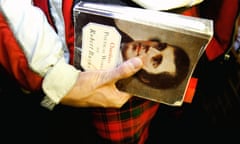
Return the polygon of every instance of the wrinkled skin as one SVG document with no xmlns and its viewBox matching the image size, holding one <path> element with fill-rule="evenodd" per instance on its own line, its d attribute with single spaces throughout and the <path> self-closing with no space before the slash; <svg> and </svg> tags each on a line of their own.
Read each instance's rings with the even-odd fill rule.
<svg viewBox="0 0 240 144">
<path fill-rule="evenodd" d="M 132 96 L 128 93 L 120 91 L 116 88 L 115 84 L 118 80 L 132 76 L 134 74 L 142 68 L 143 64 L 141 59 L 136 57 L 126 61 L 120 65 L 116 68 L 108 70 L 103 70 L 80 72 L 79 76 L 74 86 L 70 91 L 61 101 L 62 104 L 78 107 L 110 107 L 119 108 L 127 102 L 131 97 Z"/>
</svg>

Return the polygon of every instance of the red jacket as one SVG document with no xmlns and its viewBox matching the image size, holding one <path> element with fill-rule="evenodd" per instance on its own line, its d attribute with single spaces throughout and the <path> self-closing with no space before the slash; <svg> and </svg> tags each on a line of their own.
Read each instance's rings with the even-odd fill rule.
<svg viewBox="0 0 240 144">
<path fill-rule="evenodd" d="M 5 19 L 1 12 L 0 14 L 0 63 L 19 83 L 22 87 L 28 90 L 32 91 L 39 90 L 41 87 L 42 79 L 39 75 L 35 73 L 29 68 L 26 58 L 23 53 Z M 213 20 L 214 18 L 214 26 L 215 30 L 214 37 L 208 46 L 206 50 L 207 57 L 211 60 L 215 59 L 215 58 L 224 53 L 224 51 L 228 48 L 231 41 L 232 34 L 234 27 L 235 20 L 238 14 L 239 6 L 239 0 L 223 0 L 221 4 L 223 4 L 218 8 L 220 9 L 218 14 L 214 15 Z M 63 10 L 64 18 L 66 29 L 65 33 L 66 35 L 68 49 L 70 50 L 70 54 L 71 62 L 72 63 L 74 41 L 74 37 L 72 17 L 72 8 L 73 0 L 63 0 Z M 49 8 L 47 0 L 34 0 L 34 4 L 42 9 L 46 15 L 50 24 L 53 24 L 49 12 Z M 206 16 L 212 13 L 211 8 L 203 14 Z M 182 14 L 188 15 L 192 15 L 192 10 L 188 11 Z M 216 0 L 216 1 L 215 3 L 220 3 Z"/>
<path fill-rule="evenodd" d="M 27 60 L 22 50 L 14 36 L 5 18 L 1 12 L 0 15 L 0 64 L 15 78 L 22 88 L 27 89 L 25 90 L 33 91 L 40 90 L 43 78 L 29 68 Z M 63 12 L 65 24 L 65 32 L 67 43 L 68 48 L 70 52 L 70 62 L 72 63 L 74 40 L 73 22 L 71 18 L 72 18 L 72 8 L 73 0 L 64 0 L 63 3 Z M 54 27 L 50 14 L 49 9 L 49 4 L 47 0 L 34 0 L 34 5 L 35 5 L 41 8 L 46 15 L 50 24 Z"/>
<path fill-rule="evenodd" d="M 210 1 L 206 1 L 206 4 L 202 6 L 201 13 L 201 17 L 212 19 L 214 20 L 214 36 L 210 43 L 209 44 L 206 50 L 206 53 L 209 60 L 214 60 L 214 59 L 222 54 L 231 46 L 232 42 L 232 38 L 237 17 L 239 15 L 239 11 L 240 1 L 238 0 L 212 0 Z"/>
</svg>

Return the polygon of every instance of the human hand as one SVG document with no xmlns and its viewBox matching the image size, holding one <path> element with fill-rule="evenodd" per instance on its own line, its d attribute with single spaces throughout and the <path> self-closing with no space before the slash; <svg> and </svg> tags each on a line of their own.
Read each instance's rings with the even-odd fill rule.
<svg viewBox="0 0 240 144">
<path fill-rule="evenodd" d="M 117 89 L 115 84 L 118 80 L 129 77 L 136 73 L 139 69 L 140 70 L 143 65 L 142 60 L 139 58 L 135 57 L 128 60 L 123 63 L 116 68 L 109 70 L 100 70 L 92 71 L 80 72 L 78 79 L 75 84 L 74 86 L 67 95 L 62 98 L 61 103 L 63 104 L 78 107 L 112 107 L 119 108 L 127 102 L 131 97 L 131 95 L 125 92 L 120 91 Z"/>
</svg>

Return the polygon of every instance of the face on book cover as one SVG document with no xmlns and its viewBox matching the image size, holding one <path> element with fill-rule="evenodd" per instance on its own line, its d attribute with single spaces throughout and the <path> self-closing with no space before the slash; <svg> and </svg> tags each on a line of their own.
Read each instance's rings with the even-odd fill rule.
<svg viewBox="0 0 240 144">
<path fill-rule="evenodd" d="M 132 57 L 139 56 L 143 61 L 144 67 L 138 72 L 138 76 L 141 81 L 153 87 L 161 88 L 165 88 L 176 87 L 186 76 L 188 72 L 189 62 L 190 64 L 189 59 L 187 54 L 180 48 L 166 43 L 162 43 L 158 40 L 153 39 L 155 40 L 141 40 L 124 43 L 122 47 L 123 54 L 123 58 L 124 60 L 128 59 Z"/>
</svg>

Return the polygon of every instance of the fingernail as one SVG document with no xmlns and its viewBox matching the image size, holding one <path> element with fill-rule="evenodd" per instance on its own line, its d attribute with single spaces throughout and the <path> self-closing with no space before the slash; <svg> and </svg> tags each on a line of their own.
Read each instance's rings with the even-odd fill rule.
<svg viewBox="0 0 240 144">
<path fill-rule="evenodd" d="M 138 68 L 142 66 L 142 64 L 143 64 L 141 59 L 139 57 L 135 57 L 133 58 L 132 58 L 131 62 L 134 67 L 134 68 Z"/>
</svg>

